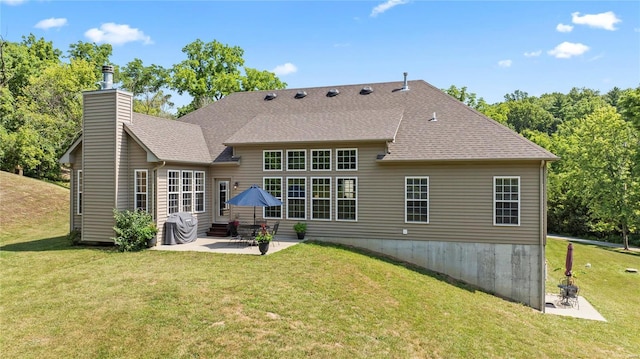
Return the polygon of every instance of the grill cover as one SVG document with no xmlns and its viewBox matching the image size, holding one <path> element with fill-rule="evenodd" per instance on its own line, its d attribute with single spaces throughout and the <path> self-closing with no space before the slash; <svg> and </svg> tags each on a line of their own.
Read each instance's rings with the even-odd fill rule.
<svg viewBox="0 0 640 359">
<path fill-rule="evenodd" d="M 197 238 L 197 218 L 193 217 L 192 214 L 185 212 L 178 212 L 170 215 L 164 225 L 164 235 L 163 244 L 168 245 L 180 244 L 194 242 Z"/>
</svg>

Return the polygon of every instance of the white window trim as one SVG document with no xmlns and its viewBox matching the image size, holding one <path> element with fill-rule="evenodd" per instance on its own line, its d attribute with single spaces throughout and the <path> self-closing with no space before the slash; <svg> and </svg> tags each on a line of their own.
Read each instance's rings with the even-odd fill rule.
<svg viewBox="0 0 640 359">
<path fill-rule="evenodd" d="M 170 207 L 169 203 L 170 199 L 170 194 L 178 194 L 178 206 L 177 211 L 176 213 L 180 212 L 181 206 L 181 185 L 182 187 L 181 179 L 181 175 L 179 170 L 167 170 L 166 180 L 167 184 L 166 210 L 168 216 L 172 214 L 172 213 L 168 212 L 170 211 Z M 177 183 L 178 191 L 176 192 L 171 192 L 170 189 L 171 184 L 170 183 L 170 173 L 177 173 Z"/>
<path fill-rule="evenodd" d="M 286 167 L 287 171 L 295 172 L 296 171 L 306 171 L 307 169 L 307 150 L 305 149 L 293 149 L 289 150 L 286 150 Z M 301 169 L 289 169 L 289 153 L 291 152 L 300 152 L 304 153 L 304 161 L 303 168 Z"/>
<path fill-rule="evenodd" d="M 283 217 L 284 204 L 283 197 L 283 185 L 284 185 L 282 177 L 263 177 L 263 184 L 262 188 L 266 190 L 267 190 L 266 181 L 266 180 L 271 179 L 279 179 L 280 181 L 280 196 L 278 197 L 274 196 L 282 202 L 283 202 L 283 206 L 281 206 L 280 215 L 279 217 L 267 217 L 266 214 L 266 208 L 268 207 L 263 207 L 262 214 L 263 218 L 268 219 L 282 219 Z"/>
<path fill-rule="evenodd" d="M 307 220 L 307 211 L 308 213 L 307 206 L 308 202 L 307 200 L 309 189 L 308 181 L 307 177 L 286 177 L 285 182 L 284 188 L 286 192 L 286 219 L 297 220 Z M 289 217 L 288 207 L 289 203 L 288 182 L 291 179 L 303 179 L 305 184 L 305 190 L 303 200 L 304 198 L 304 214 L 303 218 L 294 217 Z M 292 199 L 302 199 L 299 197 L 295 197 Z"/>
<path fill-rule="evenodd" d="M 493 182 L 492 186 L 493 190 L 493 226 L 499 226 L 516 227 L 520 226 L 521 222 L 521 189 L 522 185 L 520 176 L 493 176 Z M 518 209 L 518 219 L 517 217 L 518 222 L 517 224 L 505 223 L 497 223 L 496 218 L 496 179 L 518 179 L 518 201 L 517 199 Z M 515 202 L 517 201 L 507 201 L 501 200 L 501 202 Z"/>
<path fill-rule="evenodd" d="M 285 159 L 283 157 L 283 151 L 281 150 L 263 150 L 263 154 L 262 169 L 265 172 L 281 172 L 283 171 Z M 274 152 L 279 152 L 280 154 L 280 169 L 265 169 L 265 165 L 266 155 L 269 151 L 269 153 Z"/>
<path fill-rule="evenodd" d="M 358 222 L 358 208 L 359 186 L 359 181 L 358 177 L 352 176 L 345 176 L 343 177 L 335 177 L 335 196 L 336 200 L 335 211 L 335 220 L 341 222 Z M 355 202 L 355 220 L 347 219 L 339 219 L 338 211 L 339 209 L 339 205 L 340 200 L 353 200 L 351 199 L 342 199 L 338 197 L 339 186 L 338 184 L 340 179 L 355 179 L 355 199 L 353 199 Z"/>
<path fill-rule="evenodd" d="M 332 198 L 333 182 L 332 177 L 310 177 L 309 191 L 311 200 L 310 207 L 310 219 L 318 221 L 331 221 L 333 212 L 332 210 L 333 206 Z M 322 179 L 329 180 L 329 198 L 318 198 L 318 200 L 329 200 L 329 219 L 321 218 L 314 218 L 314 214 L 313 207 L 315 200 L 313 196 L 313 183 L 314 179 Z"/>
<path fill-rule="evenodd" d="M 337 148 L 335 152 L 336 154 L 336 171 L 341 171 L 339 172 L 348 171 L 357 171 L 358 169 L 358 164 L 359 160 L 358 149 L 356 148 Z M 355 164 L 355 168 L 353 169 L 339 169 L 338 166 L 339 163 L 338 156 L 339 151 L 353 151 L 351 150 L 355 150 L 355 155 L 356 159 Z"/>
<path fill-rule="evenodd" d="M 309 166 L 311 171 L 319 172 L 324 171 L 331 171 L 333 162 L 332 157 L 332 150 L 330 149 L 311 149 L 310 152 L 310 162 Z M 327 169 L 314 169 L 313 166 L 313 161 L 314 157 L 313 153 L 317 151 L 329 151 L 329 168 Z"/>
<path fill-rule="evenodd" d="M 149 197 L 148 195 L 149 183 L 148 170 L 144 169 L 135 169 L 134 172 L 134 207 L 137 211 L 138 195 L 143 193 L 145 196 L 145 208 L 142 209 L 146 212 L 148 212 L 148 202 Z M 138 181 L 140 173 L 145 173 L 145 192 L 138 192 Z"/>
<path fill-rule="evenodd" d="M 77 170 L 76 175 L 76 214 L 78 215 L 82 215 L 83 213 L 83 200 L 81 200 L 81 197 L 83 197 L 84 187 L 84 185 L 83 170 Z"/>
<path fill-rule="evenodd" d="M 405 188 L 404 192 L 405 202 L 405 223 L 416 224 L 429 224 L 430 222 L 430 181 L 429 176 L 405 176 Z M 407 179 L 427 179 L 427 200 L 419 200 L 427 202 L 427 222 L 419 221 L 411 221 L 407 220 L 407 216 L 408 212 L 407 210 L 407 206 L 409 199 L 407 199 Z"/>
<path fill-rule="evenodd" d="M 204 213 L 206 210 L 206 176 L 205 171 L 193 171 L 193 207 L 194 213 Z M 196 204 L 196 198 L 198 193 L 202 193 L 202 210 L 198 211 Z M 197 186 L 197 181 L 198 175 L 201 175 L 202 182 L 201 186 L 202 190 L 197 190 L 198 184 Z"/>
</svg>

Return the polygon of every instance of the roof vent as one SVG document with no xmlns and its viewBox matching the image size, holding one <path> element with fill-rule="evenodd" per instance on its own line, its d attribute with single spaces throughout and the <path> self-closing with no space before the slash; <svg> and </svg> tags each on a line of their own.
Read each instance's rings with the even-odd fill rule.
<svg viewBox="0 0 640 359">
<path fill-rule="evenodd" d="M 113 85 L 113 79 L 114 67 L 110 65 L 104 65 L 102 67 L 103 81 L 100 82 L 101 86 L 101 89 L 105 90 L 106 89 L 112 89 Z"/>
<path fill-rule="evenodd" d="M 428 120 L 431 122 L 437 122 L 436 112 L 433 112 L 433 117 L 430 119 Z"/>
<path fill-rule="evenodd" d="M 277 95 L 276 93 L 267 93 L 267 94 L 264 99 L 265 101 L 269 101 L 274 99 L 278 96 Z"/>
<path fill-rule="evenodd" d="M 333 97 L 338 95 L 339 94 L 339 90 L 337 89 L 332 89 L 330 90 L 329 90 L 326 96 L 329 97 Z"/>
<path fill-rule="evenodd" d="M 409 89 L 407 78 L 408 74 L 409 73 L 405 72 L 403 73 L 404 77 L 404 81 L 403 86 L 401 90 L 402 91 L 408 91 Z"/>
<path fill-rule="evenodd" d="M 372 87 L 368 86 L 366 86 L 362 88 L 360 92 L 361 95 L 366 95 L 372 93 L 373 91 Z"/>
<path fill-rule="evenodd" d="M 307 95 L 306 91 L 298 91 L 295 96 L 296 99 L 298 99 L 306 97 Z"/>
</svg>

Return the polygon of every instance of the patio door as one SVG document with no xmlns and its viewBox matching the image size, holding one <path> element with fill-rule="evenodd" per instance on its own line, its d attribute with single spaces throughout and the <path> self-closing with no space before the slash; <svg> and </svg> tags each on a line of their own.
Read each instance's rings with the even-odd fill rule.
<svg viewBox="0 0 640 359">
<path fill-rule="evenodd" d="M 230 213 L 229 204 L 225 203 L 230 199 L 231 192 L 229 187 L 230 183 L 229 179 L 215 179 L 215 193 L 216 193 L 214 206 L 215 210 L 214 218 L 214 222 L 219 223 L 228 223 L 230 218 Z"/>
</svg>

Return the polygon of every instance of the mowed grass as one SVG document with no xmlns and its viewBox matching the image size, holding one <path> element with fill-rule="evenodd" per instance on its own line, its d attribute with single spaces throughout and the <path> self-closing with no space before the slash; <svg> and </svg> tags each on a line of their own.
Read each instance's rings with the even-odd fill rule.
<svg viewBox="0 0 640 359">
<path fill-rule="evenodd" d="M 623 272 L 626 267 L 640 268 L 640 257 L 580 244 L 575 244 L 575 266 L 582 292 L 609 322 L 602 322 L 542 314 L 530 308 L 498 298 L 432 273 L 339 246 L 304 243 L 267 256 L 251 256 L 192 252 L 147 251 L 121 254 L 108 248 L 70 246 L 63 237 L 68 231 L 68 189 L 0 172 L 0 198 L 3 211 L 24 213 L 2 222 L 0 233 L 0 353 L 1 358 L 558 358 L 637 358 L 640 353 L 640 275 Z M 549 274 L 548 289 L 554 293 L 564 265 L 566 242 L 550 239 L 548 247 Z M 23 191 L 19 200 L 6 200 L 15 197 L 14 191 Z"/>
</svg>

